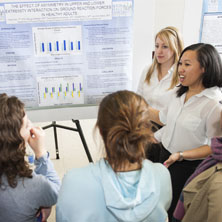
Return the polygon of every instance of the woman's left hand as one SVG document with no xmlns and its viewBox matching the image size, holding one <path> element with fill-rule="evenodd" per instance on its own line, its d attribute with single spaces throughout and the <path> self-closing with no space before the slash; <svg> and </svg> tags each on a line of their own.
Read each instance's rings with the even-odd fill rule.
<svg viewBox="0 0 222 222">
<path fill-rule="evenodd" d="M 180 154 L 178 153 L 174 153 L 170 155 L 168 159 L 164 162 L 164 164 L 167 168 L 175 162 L 179 160 L 180 158 Z"/>
</svg>

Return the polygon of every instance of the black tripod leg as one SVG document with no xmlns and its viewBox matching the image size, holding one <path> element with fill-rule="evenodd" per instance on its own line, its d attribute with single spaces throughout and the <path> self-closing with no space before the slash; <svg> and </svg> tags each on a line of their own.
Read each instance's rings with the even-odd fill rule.
<svg viewBox="0 0 222 222">
<path fill-rule="evenodd" d="M 77 129 L 79 134 L 85 150 L 86 154 L 88 158 L 89 162 L 93 162 L 92 158 L 87 145 L 82 131 L 79 120 L 72 120 L 76 125 Z"/>
<path fill-rule="evenodd" d="M 56 159 L 60 159 L 59 154 L 58 144 L 57 133 L 56 125 L 56 121 L 53 121 L 52 123 L 54 131 L 55 146 L 56 152 Z"/>
</svg>

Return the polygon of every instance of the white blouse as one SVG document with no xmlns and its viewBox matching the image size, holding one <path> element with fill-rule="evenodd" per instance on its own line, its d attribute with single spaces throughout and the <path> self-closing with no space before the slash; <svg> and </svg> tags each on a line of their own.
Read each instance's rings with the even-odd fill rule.
<svg viewBox="0 0 222 222">
<path fill-rule="evenodd" d="M 160 111 L 159 115 L 160 121 L 166 125 L 155 133 L 155 138 L 162 143 L 167 150 L 172 153 L 180 151 L 183 151 L 199 147 L 205 145 L 210 145 L 211 138 L 215 136 L 222 136 L 221 124 L 220 123 L 221 116 L 222 106 L 219 102 L 222 98 L 222 93 L 218 87 L 212 87 L 204 90 L 200 93 L 191 97 L 186 103 L 184 103 L 186 94 L 185 92 L 181 97 L 177 97 L 174 93 L 174 97 L 169 104 L 164 110 Z"/>
<path fill-rule="evenodd" d="M 173 66 L 169 69 L 167 74 L 164 78 L 159 81 L 158 76 L 158 72 L 156 68 L 151 76 L 150 83 L 145 82 L 147 72 L 149 68 L 150 67 L 146 66 L 143 71 L 140 80 L 137 91 L 138 94 L 142 96 L 147 102 L 150 106 L 158 110 L 160 110 L 164 108 L 168 104 L 171 99 L 171 96 L 174 91 L 175 93 L 175 89 L 169 90 L 168 90 L 171 84 L 173 72 L 175 66 Z"/>
</svg>

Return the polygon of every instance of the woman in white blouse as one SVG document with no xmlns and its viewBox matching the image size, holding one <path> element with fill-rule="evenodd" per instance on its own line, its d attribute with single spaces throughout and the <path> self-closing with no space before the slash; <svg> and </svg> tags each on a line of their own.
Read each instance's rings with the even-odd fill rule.
<svg viewBox="0 0 222 222">
<path fill-rule="evenodd" d="M 179 32 L 175 27 L 170 26 L 161 30 L 156 34 L 155 39 L 155 51 L 153 61 L 150 67 L 146 66 L 142 74 L 138 87 L 137 93 L 144 97 L 144 98 L 150 106 L 158 110 L 162 109 L 168 104 L 171 99 L 172 94 L 175 93 L 175 85 L 178 84 L 178 76 L 176 72 L 176 65 L 179 59 L 179 55 L 180 55 L 183 49 L 183 42 Z M 148 149 L 146 154 L 147 158 L 154 162 L 158 162 L 160 149 L 158 145 L 153 145 L 152 148 Z M 159 125 L 154 123 L 153 132 L 162 127 Z"/>
<path fill-rule="evenodd" d="M 155 39 L 155 50 L 153 62 L 150 67 L 145 67 L 141 76 L 140 81 L 138 87 L 137 93 L 144 97 L 148 104 L 154 108 L 160 110 L 166 105 L 167 105 L 170 99 L 170 93 L 175 86 L 178 82 L 178 76 L 176 75 L 175 64 L 177 64 L 180 55 L 183 49 L 183 43 L 182 39 L 178 30 L 174 27 L 169 26 L 161 30 L 156 34 Z"/>
<path fill-rule="evenodd" d="M 159 161 L 163 163 L 170 170 L 173 189 L 173 200 L 169 212 L 169 219 L 171 217 L 180 193 L 185 182 L 195 169 L 202 159 L 211 154 L 210 143 L 212 137 L 221 136 L 222 134 L 220 126 L 221 105 L 219 102 L 222 98 L 220 87 L 222 87 L 222 66 L 221 59 L 216 49 L 211 45 L 202 43 L 198 43 L 187 47 L 183 51 L 181 55 L 177 66 L 177 70 L 179 77 L 180 85 L 166 108 L 160 111 L 151 107 L 149 108 L 151 120 L 165 126 L 155 133 L 155 137 L 163 146 L 160 153 L 160 157 Z"/>
</svg>

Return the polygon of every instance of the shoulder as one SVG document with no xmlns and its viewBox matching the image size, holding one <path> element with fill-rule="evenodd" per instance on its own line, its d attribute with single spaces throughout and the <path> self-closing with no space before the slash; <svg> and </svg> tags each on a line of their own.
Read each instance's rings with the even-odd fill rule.
<svg viewBox="0 0 222 222">
<path fill-rule="evenodd" d="M 172 197 L 172 188 L 171 179 L 169 171 L 163 164 L 159 163 L 154 163 L 148 160 L 143 161 L 145 162 L 144 167 L 151 171 L 150 175 L 148 176 L 147 177 L 148 180 L 153 182 L 155 185 L 156 194 L 157 193 L 159 193 L 159 198 L 160 196 L 159 203 L 159 204 L 163 204 L 165 207 L 165 209 L 168 209 L 170 205 Z"/>
<path fill-rule="evenodd" d="M 222 93 L 221 88 L 214 86 L 216 87 L 213 87 L 207 88 L 200 93 L 200 95 L 202 95 L 211 100 L 214 100 L 218 102 L 221 101 L 222 95 Z"/>
<path fill-rule="evenodd" d="M 86 166 L 81 168 L 74 168 L 67 172 L 63 178 L 62 182 L 62 186 L 70 187 L 72 189 L 73 186 L 77 188 L 77 187 L 81 188 L 82 187 L 88 186 L 90 180 L 92 186 L 93 184 L 92 182 L 96 180 L 99 176 L 100 171 L 98 163 L 90 163 Z"/>
<path fill-rule="evenodd" d="M 159 176 L 159 179 L 162 180 L 166 179 L 168 180 L 170 179 L 170 175 L 169 171 L 163 164 L 159 163 L 154 163 L 148 160 L 144 160 L 143 165 L 145 169 L 150 168 L 155 175 Z"/>
</svg>

